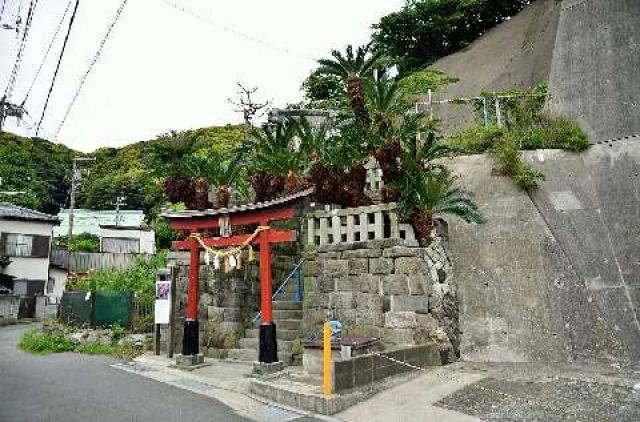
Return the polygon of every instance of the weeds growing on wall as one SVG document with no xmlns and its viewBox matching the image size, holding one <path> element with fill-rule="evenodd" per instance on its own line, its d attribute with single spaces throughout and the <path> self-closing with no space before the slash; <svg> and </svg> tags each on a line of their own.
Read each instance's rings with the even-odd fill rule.
<svg viewBox="0 0 640 422">
<path fill-rule="evenodd" d="M 538 95 L 546 92 L 546 85 L 542 84 L 530 93 L 518 92 L 524 97 L 501 99 L 501 109 L 503 113 L 504 127 L 476 125 L 462 130 L 450 138 L 449 142 L 464 154 L 475 154 L 488 152 L 495 160 L 502 173 L 513 178 L 517 185 L 524 189 L 537 188 L 544 179 L 544 174 L 533 169 L 521 160 L 521 150 L 550 149 L 561 149 L 576 152 L 586 150 L 590 145 L 587 135 L 579 126 L 567 118 L 551 116 L 543 112 L 544 98 Z M 519 94 L 515 91 L 487 94 L 487 103 L 492 104 L 497 95 Z M 489 108 L 489 121 L 495 120 L 494 109 Z M 482 112 L 482 103 L 477 106 L 478 113 Z"/>
</svg>

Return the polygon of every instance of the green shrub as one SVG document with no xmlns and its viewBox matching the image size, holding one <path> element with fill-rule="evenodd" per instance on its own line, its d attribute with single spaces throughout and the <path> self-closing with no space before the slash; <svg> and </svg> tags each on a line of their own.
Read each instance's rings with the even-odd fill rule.
<svg viewBox="0 0 640 422">
<path fill-rule="evenodd" d="M 490 152 L 492 156 L 500 166 L 500 169 L 504 174 L 513 178 L 517 185 L 524 189 L 528 189 L 537 188 L 544 179 L 544 175 L 540 172 L 534 170 L 528 166 L 522 161 L 520 149 L 517 137 L 512 134 L 508 133 L 500 139 L 500 140 Z"/>
<path fill-rule="evenodd" d="M 94 272 L 83 278 L 74 280 L 68 283 L 72 290 L 85 290 L 90 291 L 103 290 L 110 291 L 131 292 L 141 295 L 154 295 L 155 283 L 157 269 L 166 266 L 166 251 L 161 251 L 147 263 L 141 256 L 137 258 L 133 265 L 126 270 L 113 270 Z"/>
<path fill-rule="evenodd" d="M 141 353 L 141 348 L 125 345 L 121 346 L 116 344 L 107 345 L 98 343 L 82 344 L 75 344 L 62 335 L 54 334 L 42 331 L 32 327 L 23 334 L 19 346 L 23 350 L 35 354 L 43 355 L 48 354 L 55 353 L 74 352 L 93 355 L 106 355 L 124 359 L 131 359 L 137 356 Z M 115 335 L 112 332 L 112 341 Z"/>
<path fill-rule="evenodd" d="M 515 130 L 513 135 L 517 140 L 519 144 L 519 148 L 522 150 L 531 150 L 547 148 L 548 146 L 548 130 L 544 128 L 531 128 L 523 130 Z"/>
<path fill-rule="evenodd" d="M 549 117 L 549 147 L 568 150 L 576 152 L 588 149 L 590 145 L 587 135 L 577 124 L 564 117 Z"/>
<path fill-rule="evenodd" d="M 74 235 L 72 239 L 70 250 L 74 252 L 85 252 L 94 253 L 100 251 L 100 238 L 96 235 L 88 233 L 81 233 L 77 235 Z M 67 236 L 64 236 L 56 238 L 56 247 L 59 249 L 68 250 L 69 249 Z"/>
<path fill-rule="evenodd" d="M 450 138 L 450 143 L 461 150 L 463 153 L 472 154 L 476 154 L 485 152 L 493 147 L 505 132 L 503 129 L 496 126 L 485 127 L 480 125 L 476 125 L 462 130 Z"/>
<path fill-rule="evenodd" d="M 24 333 L 20 341 L 19 346 L 21 349 L 35 354 L 42 354 L 59 353 L 73 351 L 76 346 L 62 335 L 54 335 L 40 331 L 33 327 Z"/>
</svg>

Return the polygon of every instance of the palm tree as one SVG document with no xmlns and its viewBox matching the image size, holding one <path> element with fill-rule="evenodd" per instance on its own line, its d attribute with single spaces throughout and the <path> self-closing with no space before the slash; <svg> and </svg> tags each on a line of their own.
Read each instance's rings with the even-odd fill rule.
<svg viewBox="0 0 640 422">
<path fill-rule="evenodd" d="M 470 193 L 454 185 L 455 179 L 444 169 L 433 169 L 428 171 L 419 171 L 407 174 L 399 184 L 402 190 L 398 205 L 399 210 L 403 217 L 411 222 L 417 239 L 421 242 L 426 242 L 430 240 L 434 225 L 434 214 L 449 214 L 457 216 L 467 223 L 483 223 L 484 219 Z"/>
<path fill-rule="evenodd" d="M 184 133 L 171 132 L 158 139 L 151 142 L 150 151 L 151 167 L 156 175 L 163 178 L 162 183 L 163 189 L 170 202 L 175 203 L 183 202 L 189 209 L 206 208 L 206 195 L 203 197 L 198 186 L 194 181 L 189 168 L 189 161 L 196 147 L 196 140 Z"/>
<path fill-rule="evenodd" d="M 367 78 L 371 77 L 376 64 L 380 56 L 378 53 L 370 54 L 370 45 L 362 46 L 358 47 L 354 54 L 353 45 L 348 45 L 344 54 L 336 50 L 331 51 L 332 59 L 322 59 L 318 61 L 320 65 L 317 73 L 338 76 L 346 83 L 348 100 L 355 117 L 356 124 L 362 128 L 368 128 L 370 124 L 370 117 L 366 105 L 363 78 Z"/>
<path fill-rule="evenodd" d="M 253 160 L 252 183 L 256 196 L 256 201 L 261 201 L 273 199 L 283 192 L 293 193 L 305 187 L 304 173 L 310 161 L 308 148 L 300 143 L 296 144 L 296 137 L 300 130 L 299 124 L 293 118 L 273 125 L 266 125 L 259 129 L 254 130 L 252 134 L 253 140 L 252 146 L 253 152 Z"/>
<path fill-rule="evenodd" d="M 388 77 L 386 71 L 382 69 L 379 69 L 374 72 L 375 76 L 372 84 L 368 87 L 367 92 L 372 114 L 372 121 L 375 129 L 375 133 L 384 139 L 388 138 L 389 132 L 392 128 L 402 121 L 402 117 L 406 110 L 403 101 L 403 93 L 400 85 L 396 79 Z"/>
<path fill-rule="evenodd" d="M 241 158 L 236 153 L 230 153 L 236 158 L 230 159 L 222 153 L 215 153 L 205 157 L 194 157 L 191 166 L 195 174 L 206 179 L 209 185 L 216 186 L 216 206 L 220 208 L 224 208 L 228 207 L 231 195 L 231 190 L 234 189 L 246 197 L 249 195 L 249 187 L 245 179 L 244 168 Z"/>
</svg>

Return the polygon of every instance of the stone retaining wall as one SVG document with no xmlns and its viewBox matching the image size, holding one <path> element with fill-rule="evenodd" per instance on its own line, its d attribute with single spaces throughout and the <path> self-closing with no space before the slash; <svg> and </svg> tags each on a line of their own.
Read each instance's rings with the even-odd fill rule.
<svg viewBox="0 0 640 422">
<path fill-rule="evenodd" d="M 457 350 L 459 342 L 458 323 L 458 312 L 455 287 L 449 282 L 450 262 L 442 238 L 436 238 L 428 247 L 418 247 L 415 240 L 388 239 L 317 246 L 308 245 L 305 254 L 307 260 L 304 271 L 305 289 L 303 327 L 305 338 L 319 332 L 322 323 L 328 316 L 343 322 L 345 335 L 369 335 L 382 338 L 385 343 L 395 345 L 416 345 L 435 339 L 445 351 Z"/>
</svg>

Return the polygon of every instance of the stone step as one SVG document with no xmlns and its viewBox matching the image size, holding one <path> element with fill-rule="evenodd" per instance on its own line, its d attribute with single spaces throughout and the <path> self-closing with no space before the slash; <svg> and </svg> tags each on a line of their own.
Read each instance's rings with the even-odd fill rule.
<svg viewBox="0 0 640 422">
<path fill-rule="evenodd" d="M 275 300 L 274 302 L 273 300 L 273 310 L 302 310 L 302 302 L 294 301 L 279 300 Z"/>
<path fill-rule="evenodd" d="M 299 334 L 298 330 L 290 330 L 277 328 L 277 340 L 284 340 L 291 341 L 299 338 Z M 245 338 L 259 338 L 259 329 L 246 329 L 245 332 Z"/>
<path fill-rule="evenodd" d="M 284 319 L 286 320 L 277 320 L 275 321 L 277 328 L 277 330 L 283 329 L 288 330 L 297 330 L 299 329 L 301 324 L 301 320 L 299 319 L 292 319 L 288 320 Z"/>
<path fill-rule="evenodd" d="M 241 338 L 238 342 L 238 348 L 245 349 L 258 350 L 259 344 L 259 339 L 255 337 L 249 338 Z M 290 352 L 292 348 L 293 341 L 282 340 L 278 339 L 277 342 L 279 351 Z"/>
<path fill-rule="evenodd" d="M 303 316 L 303 310 L 289 310 L 273 309 L 273 316 L 276 323 L 280 320 L 288 320 L 297 319 L 301 320 Z"/>
<path fill-rule="evenodd" d="M 247 337 L 239 339 L 238 343 L 238 347 L 244 349 L 250 349 L 257 350 L 259 341 L 260 340 L 256 337 Z"/>
<path fill-rule="evenodd" d="M 258 349 L 229 349 L 227 355 L 229 359 L 244 361 L 258 361 Z"/>
<path fill-rule="evenodd" d="M 277 297 L 274 299 L 274 303 L 276 301 L 295 301 L 295 296 L 296 298 L 295 291 L 288 291 L 284 293 L 282 293 Z"/>
<path fill-rule="evenodd" d="M 228 352 L 228 359 L 233 360 L 250 362 L 254 362 L 258 360 L 258 353 L 257 349 L 230 349 Z M 286 365 L 290 365 L 292 361 L 292 352 L 278 351 L 278 356 L 279 360 L 284 362 Z"/>
</svg>

